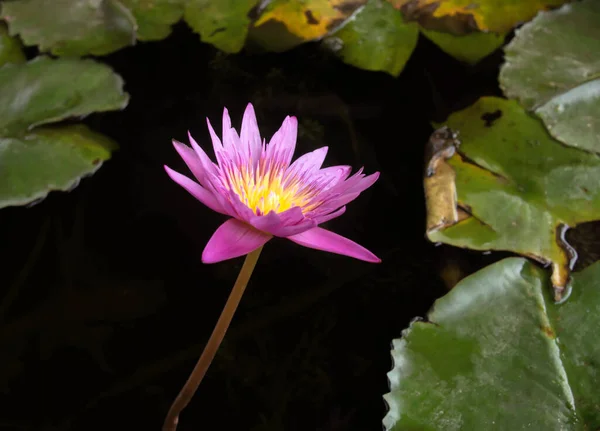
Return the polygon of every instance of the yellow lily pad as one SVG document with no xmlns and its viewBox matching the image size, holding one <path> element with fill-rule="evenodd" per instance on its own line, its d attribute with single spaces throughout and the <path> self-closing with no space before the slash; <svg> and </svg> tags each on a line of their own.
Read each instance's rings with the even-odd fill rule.
<svg viewBox="0 0 600 431">
<path fill-rule="evenodd" d="M 570 272 L 576 253 L 566 241 L 564 235 L 567 229 L 581 223 L 600 219 L 600 156 L 565 146 L 551 137 L 540 120 L 530 115 L 517 102 L 493 97 L 485 97 L 466 109 L 452 114 L 445 123 L 454 133 L 444 128 L 435 134 L 429 144 L 428 166 L 424 182 L 428 209 L 427 234 L 429 240 L 479 250 L 501 250 L 512 251 L 552 266 L 552 281 L 558 301 L 569 284 Z"/>
<path fill-rule="evenodd" d="M 304 42 L 318 40 L 336 29 L 342 24 L 360 7 L 367 3 L 367 0 L 273 0 L 262 12 L 254 24 L 252 29 L 253 39 L 264 48 L 273 51 L 284 51 Z"/>
<path fill-rule="evenodd" d="M 490 31 L 500 33 L 506 33 L 516 26 L 530 20 L 540 11 L 559 6 L 570 0 L 389 0 L 395 7 L 399 7 L 410 18 L 425 20 L 429 18 L 440 19 L 448 17 L 460 22 L 464 22 L 467 26 L 469 22 L 475 23 L 475 28 L 484 31 Z"/>
</svg>

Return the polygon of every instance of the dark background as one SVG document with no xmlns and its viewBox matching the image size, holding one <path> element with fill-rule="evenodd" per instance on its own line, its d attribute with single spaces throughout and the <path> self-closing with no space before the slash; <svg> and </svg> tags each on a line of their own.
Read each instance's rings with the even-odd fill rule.
<svg viewBox="0 0 600 431">
<path fill-rule="evenodd" d="M 179 430 L 218 429 L 265 430 L 379 430 L 387 408 L 381 396 L 388 391 L 386 373 L 391 369 L 390 344 L 415 316 L 420 316 L 461 277 L 500 258 L 500 254 L 485 255 L 432 244 L 425 239 L 425 210 L 422 186 L 423 148 L 432 130 L 430 120 L 442 121 L 450 112 L 467 106 L 483 95 L 500 95 L 496 77 L 503 57 L 499 51 L 472 68 L 451 59 L 423 37 L 399 78 L 349 67 L 313 43 L 282 54 L 228 56 L 201 42 L 185 25 L 177 25 L 172 36 L 159 43 L 142 43 L 101 59 L 123 77 L 132 101 L 124 111 L 89 116 L 84 123 L 116 140 L 121 148 L 100 170 L 69 193 L 54 192 L 36 206 L 0 210 L 0 392 L 0 430 L 159 430 L 168 408 L 191 371 L 219 315 L 240 268 L 242 258 L 211 265 L 200 263 L 202 248 L 225 217 L 210 211 L 165 175 L 162 164 L 187 172 L 170 142 L 172 137 L 185 142 L 188 128 L 203 147 L 210 147 L 205 119 L 208 115 L 219 134 L 223 106 L 227 106 L 237 129 L 247 102 L 254 103 L 262 136 L 270 137 L 288 114 L 298 116 L 300 125 L 296 156 L 327 144 L 330 148 L 326 164 L 364 165 L 366 173 L 381 171 L 381 179 L 351 204 L 346 214 L 325 226 L 362 244 L 384 260 L 378 265 L 304 248 L 279 238 L 266 245 L 230 330 L 204 382 L 181 418 Z"/>
</svg>

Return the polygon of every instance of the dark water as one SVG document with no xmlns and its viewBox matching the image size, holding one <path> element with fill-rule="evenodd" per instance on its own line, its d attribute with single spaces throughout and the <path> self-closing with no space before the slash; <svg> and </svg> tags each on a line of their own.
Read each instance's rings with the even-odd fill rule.
<svg viewBox="0 0 600 431">
<path fill-rule="evenodd" d="M 246 102 L 254 102 L 262 134 L 269 137 L 289 113 L 299 116 L 300 132 L 297 154 L 325 145 L 331 147 L 326 164 L 364 165 L 367 173 L 381 170 L 381 180 L 348 207 L 346 214 L 326 226 L 360 243 L 384 259 L 380 266 L 303 248 L 284 240 L 273 240 L 265 248 L 234 322 L 203 384 L 181 418 L 180 430 L 216 429 L 265 430 L 379 430 L 386 408 L 381 396 L 388 391 L 386 373 L 391 369 L 390 344 L 415 316 L 424 315 L 435 299 L 446 293 L 448 274 L 465 275 L 499 258 L 432 245 L 424 239 L 425 211 L 421 179 L 424 145 L 432 130 L 429 120 L 443 120 L 449 112 L 466 106 L 482 95 L 499 94 L 496 78 L 501 58 L 499 53 L 475 67 L 462 66 L 422 39 L 400 78 L 350 68 L 312 44 L 280 55 L 227 57 L 203 43 L 182 25 L 167 41 L 141 44 L 103 59 L 124 77 L 132 101 L 125 111 L 91 116 L 84 122 L 120 142 L 121 150 L 92 177 L 85 179 L 72 193 L 54 193 L 32 208 L 11 208 L 0 211 L 2 265 L 0 307 L 0 430 L 159 430 L 168 407 L 186 379 L 216 321 L 243 260 L 239 259 L 208 266 L 200 262 L 201 250 L 223 218 L 204 207 L 166 176 L 162 164 L 186 172 L 183 164 L 169 142 L 173 138 L 185 141 L 187 129 L 204 145 L 209 144 L 205 116 L 219 127 L 223 105 L 228 107 L 237 128 Z"/>
</svg>

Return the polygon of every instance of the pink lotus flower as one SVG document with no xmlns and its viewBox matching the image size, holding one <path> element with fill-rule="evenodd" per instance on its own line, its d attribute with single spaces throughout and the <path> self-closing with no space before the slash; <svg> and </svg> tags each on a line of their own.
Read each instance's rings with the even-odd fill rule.
<svg viewBox="0 0 600 431">
<path fill-rule="evenodd" d="M 360 170 L 350 177 L 351 166 L 321 167 L 329 148 L 323 147 L 306 154 L 290 164 L 295 149 L 297 134 L 297 118 L 287 116 L 282 125 L 267 144 L 261 139 L 253 107 L 249 103 L 243 117 L 240 136 L 232 126 L 228 112 L 224 109 L 221 143 L 207 118 L 208 126 L 218 164 L 213 163 L 201 147 L 189 136 L 192 148 L 174 140 L 174 146 L 195 177 L 197 182 L 165 166 L 168 175 L 197 199 L 212 210 L 231 217 L 216 230 L 202 253 L 203 263 L 213 263 L 245 255 L 261 247 L 274 236 L 286 238 L 303 246 L 348 256 L 370 262 L 381 262 L 379 258 L 355 242 L 317 226 L 344 213 L 346 204 L 358 197 L 360 193 L 376 182 L 379 172 L 366 176 Z"/>
</svg>

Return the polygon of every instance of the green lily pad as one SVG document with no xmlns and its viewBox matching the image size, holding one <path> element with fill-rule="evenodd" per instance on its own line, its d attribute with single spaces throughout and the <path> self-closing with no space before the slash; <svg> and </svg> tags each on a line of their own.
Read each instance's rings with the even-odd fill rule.
<svg viewBox="0 0 600 431">
<path fill-rule="evenodd" d="M 128 103 L 128 95 L 124 92 L 122 79 L 106 66 L 91 60 L 61 59 L 51 59 L 42 57 L 26 63 L 14 65 L 10 64 L 0 68 L 0 208 L 12 205 L 22 205 L 41 199 L 51 190 L 68 190 L 77 185 L 81 178 L 96 171 L 110 155 L 116 144 L 107 138 L 91 131 L 82 125 L 37 128 L 38 125 L 55 122 L 72 117 L 80 117 L 94 112 L 121 109 Z"/>
<path fill-rule="evenodd" d="M 8 23 L 11 35 L 19 35 L 26 45 L 38 45 L 40 50 L 63 56 L 104 55 L 134 43 L 136 35 L 136 22 L 129 10 L 116 0 L 21 0 L 4 2 L 1 11 L 2 18 Z"/>
<path fill-rule="evenodd" d="M 24 54 L 20 43 L 16 37 L 12 37 L 8 34 L 8 30 L 6 26 L 3 22 L 0 22 L 0 67 L 9 63 L 16 64 L 25 62 L 26 58 Z"/>
<path fill-rule="evenodd" d="M 115 143 L 104 136 L 94 132 L 82 125 L 73 125 L 57 128 L 40 128 L 17 138 L 0 138 L 0 208 L 8 206 L 28 204 L 44 197 L 51 191 L 56 190 L 67 191 L 76 186 L 82 177 L 94 173 L 111 154 L 116 147 Z"/>
<path fill-rule="evenodd" d="M 171 32 L 171 27 L 181 19 L 183 14 L 184 0 L 120 0 L 122 4 L 130 10 L 137 23 L 137 39 L 143 41 L 150 41 L 161 40 L 167 37 Z"/>
<path fill-rule="evenodd" d="M 541 13 L 532 21 L 517 31 L 514 39 L 505 47 L 506 61 L 500 71 L 500 84 L 507 96 L 518 100 L 528 109 L 533 111 L 542 118 L 550 133 L 557 139 L 568 145 L 600 153 L 600 24 L 600 2 L 593 0 L 586 0 L 566 5 L 555 11 Z"/>
<path fill-rule="evenodd" d="M 553 266 L 552 280 L 558 300 L 567 286 L 574 252 L 564 239 L 565 230 L 580 223 L 600 219 L 600 159 L 597 155 L 562 145 L 551 137 L 538 119 L 531 116 L 516 102 L 493 97 L 481 99 L 469 108 L 451 115 L 446 122 L 447 127 L 459 133 L 460 144 L 455 138 L 445 141 L 435 134 L 429 145 L 429 166 L 425 181 L 428 214 L 427 235 L 430 240 L 478 250 L 509 250 Z"/>
<path fill-rule="evenodd" d="M 392 390 L 384 396 L 390 409 L 383 422 L 387 431 L 414 430 L 534 430 L 557 431 L 594 430 L 600 428 L 600 390 L 600 344 L 596 341 L 600 318 L 600 262 L 574 275 L 572 296 L 563 305 L 553 303 L 544 271 L 522 258 L 509 258 L 492 265 L 466 278 L 445 296 L 435 303 L 426 320 L 413 322 L 393 344 L 394 368 L 388 375 Z"/>
<path fill-rule="evenodd" d="M 108 67 L 91 60 L 63 59 L 52 60 L 48 58 L 41 57 L 24 64 L 10 65 L 0 68 L 0 136 L 13 136 L 38 125 L 55 122 L 71 117 L 80 117 L 93 112 L 106 111 L 124 108 L 128 102 L 128 95 L 123 90 L 123 80 Z"/>
<path fill-rule="evenodd" d="M 215 46 L 221 50 L 230 53 L 237 53 L 242 49 L 245 43 L 250 23 L 249 13 L 257 4 L 259 0 L 191 0 L 186 3 L 184 16 L 185 20 L 195 32 L 199 33 L 202 40 Z"/>
<path fill-rule="evenodd" d="M 471 64 L 475 64 L 495 51 L 504 43 L 505 35 L 501 34 L 492 33 L 474 32 L 463 35 L 457 35 L 447 32 L 438 31 L 421 28 L 421 33 L 429 39 L 444 51 L 453 57 L 461 61 Z"/>
<path fill-rule="evenodd" d="M 324 39 L 323 43 L 340 57 L 344 62 L 366 70 L 377 71 L 384 71 L 394 76 L 399 75 L 415 48 L 418 38 L 418 25 L 413 22 L 405 22 L 400 11 L 393 8 L 391 4 L 382 0 L 369 0 L 367 4 L 358 11 L 355 16 L 339 29 Z"/>
</svg>

